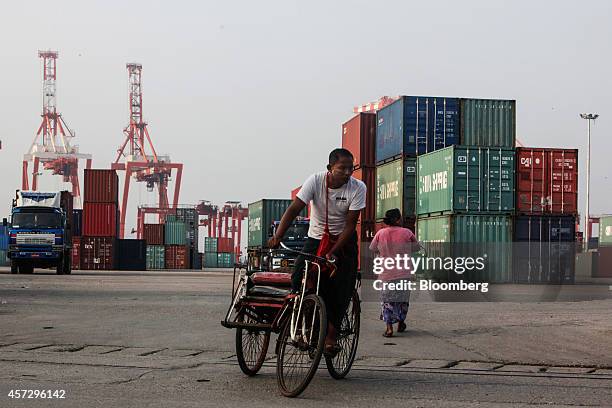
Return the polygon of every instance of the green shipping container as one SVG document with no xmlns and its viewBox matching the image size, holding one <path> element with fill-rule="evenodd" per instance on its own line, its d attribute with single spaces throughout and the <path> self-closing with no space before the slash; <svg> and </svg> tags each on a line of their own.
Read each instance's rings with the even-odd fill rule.
<svg viewBox="0 0 612 408">
<path fill-rule="evenodd" d="M 405 158 L 396 160 L 377 167 L 376 172 L 376 220 L 382 220 L 388 209 L 399 208 L 405 218 L 414 218 L 416 206 L 416 158 Z"/>
<path fill-rule="evenodd" d="M 612 215 L 600 216 L 599 233 L 599 245 L 612 245 Z"/>
<path fill-rule="evenodd" d="M 216 253 L 206 252 L 204 255 L 204 268 L 217 268 L 218 266 L 218 254 Z"/>
<path fill-rule="evenodd" d="M 165 246 L 161 245 L 147 245 L 146 258 L 147 270 L 151 270 L 164 269 L 165 267 Z"/>
<path fill-rule="evenodd" d="M 460 106 L 461 118 L 460 116 L 461 142 L 464 145 L 470 145 L 488 147 L 507 147 L 511 148 L 515 147 L 516 139 L 516 102 L 512 100 L 470 99 L 460 99 Z"/>
<path fill-rule="evenodd" d="M 219 253 L 217 254 L 218 258 L 217 267 L 220 268 L 233 268 L 234 266 L 234 254 L 232 253 Z"/>
<path fill-rule="evenodd" d="M 513 213 L 515 206 L 515 148 L 464 146 L 452 146 L 447 148 L 432 152 L 418 157 L 417 162 L 418 179 L 417 202 L 417 213 L 419 217 L 425 216 L 460 213 L 492 213 Z"/>
<path fill-rule="evenodd" d="M 474 270 L 461 275 L 451 271 L 446 275 L 438 273 L 434 276 L 454 280 L 461 279 L 473 281 L 485 281 L 493 283 L 508 283 L 512 281 L 512 249 L 513 225 L 511 216 L 500 214 L 495 215 L 453 215 L 424 218 L 419 218 L 417 224 L 417 239 L 422 242 L 432 244 L 426 245 L 428 257 L 451 257 L 455 259 L 462 257 L 483 258 L 485 267 L 483 271 Z"/>
<path fill-rule="evenodd" d="M 209 237 L 205 237 L 204 246 L 205 244 L 205 253 L 216 253 L 218 249 L 218 239 L 216 238 Z"/>
<path fill-rule="evenodd" d="M 187 245 L 187 236 L 185 223 L 180 221 L 167 221 L 165 225 L 165 245 Z"/>
<path fill-rule="evenodd" d="M 248 248 L 261 247 L 265 247 L 269 238 L 269 231 L 274 221 L 280 221 L 285 211 L 290 205 L 293 200 L 285 199 L 263 199 L 248 205 Z M 307 216 L 307 206 L 299 215 L 305 217 Z"/>
</svg>

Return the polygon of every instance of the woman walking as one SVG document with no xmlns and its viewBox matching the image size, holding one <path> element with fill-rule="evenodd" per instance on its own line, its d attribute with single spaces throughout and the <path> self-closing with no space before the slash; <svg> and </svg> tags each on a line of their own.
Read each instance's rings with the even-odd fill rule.
<svg viewBox="0 0 612 408">
<path fill-rule="evenodd" d="M 420 246 L 413 232 L 406 228 L 402 228 L 402 217 L 399 209 L 391 209 L 386 212 L 383 222 L 387 226 L 376 233 L 370 245 L 369 249 L 374 252 L 380 257 L 387 258 L 394 258 L 398 255 L 410 254 L 416 251 Z M 384 337 L 393 337 L 393 324 L 398 323 L 397 332 L 404 332 L 407 328 L 405 321 L 408 311 L 410 290 L 381 290 L 381 312 L 380 319 L 386 323 L 386 330 L 383 334 Z M 385 269 L 379 277 L 384 282 L 398 282 L 412 277 L 411 269 L 400 269 L 395 268 Z"/>
</svg>

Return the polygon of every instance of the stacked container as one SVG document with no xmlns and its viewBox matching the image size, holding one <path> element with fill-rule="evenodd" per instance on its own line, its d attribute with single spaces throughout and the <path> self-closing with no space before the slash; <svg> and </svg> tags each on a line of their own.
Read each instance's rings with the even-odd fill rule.
<svg viewBox="0 0 612 408">
<path fill-rule="evenodd" d="M 578 151 L 574 149 L 542 148 L 517 147 L 517 172 L 515 233 L 514 261 L 515 265 L 514 281 L 521 283 L 549 283 L 560 284 L 573 282 L 575 271 L 575 250 L 576 220 L 578 204 Z"/>
<path fill-rule="evenodd" d="M 186 223 L 182 220 L 180 220 L 175 216 L 170 215 L 166 217 L 166 221 L 164 226 L 165 264 L 166 269 L 186 269 L 190 268 L 190 247 L 188 243 L 187 230 Z"/>
<path fill-rule="evenodd" d="M 165 269 L 165 245 L 146 245 L 146 270 L 156 270 Z"/>
<path fill-rule="evenodd" d="M 205 237 L 204 242 L 204 250 L 205 248 L 203 263 L 204 268 L 218 268 L 218 238 L 214 237 Z"/>
<path fill-rule="evenodd" d="M 354 168 L 353 177 L 365 183 L 367 189 L 365 209 L 361 212 L 357 227 L 357 232 L 359 255 L 358 268 L 361 269 L 362 264 L 369 265 L 370 260 L 366 259 L 368 252 L 366 247 L 372 241 L 375 219 L 375 202 L 376 196 L 375 192 L 376 174 L 376 151 L 375 147 L 376 139 L 376 114 L 372 113 L 359 113 L 348 121 L 342 125 L 342 147 L 350 151 L 353 155 L 354 161 L 353 160 Z"/>
<path fill-rule="evenodd" d="M 484 269 L 471 271 L 463 275 L 450 271 L 439 270 L 429 271 L 436 278 L 453 280 L 486 281 L 495 283 L 512 282 L 512 262 L 513 216 L 515 209 L 515 101 L 472 99 L 446 99 L 446 115 L 435 108 L 435 119 L 431 119 L 431 110 L 425 110 L 418 117 L 429 116 L 428 123 L 432 123 L 425 135 L 418 129 L 406 138 L 415 145 L 414 149 L 418 154 L 416 161 L 416 173 L 414 191 L 416 199 L 414 206 L 417 218 L 417 238 L 421 241 L 430 243 L 429 256 L 486 258 Z M 381 201 L 390 196 L 389 191 L 381 188 Z M 410 197 L 402 203 L 404 208 L 410 208 L 411 201 Z M 452 125 L 450 131 L 446 126 L 443 117 Z M 403 191 L 407 191 L 404 182 Z"/>
<path fill-rule="evenodd" d="M 120 270 L 130 270 L 139 271 L 146 270 L 147 262 L 147 245 L 145 240 L 133 239 L 118 239 L 116 242 L 116 250 L 117 268 Z"/>
<path fill-rule="evenodd" d="M 284 199 L 263 199 L 248 205 L 248 238 L 247 242 L 248 248 L 254 249 L 257 248 L 265 248 L 269 239 L 272 226 L 275 221 L 279 221 L 287 208 L 291 205 L 292 200 Z M 299 215 L 303 217 L 307 216 L 306 207 Z"/>
<path fill-rule="evenodd" d="M 80 240 L 80 263 L 81 269 L 115 269 L 116 240 L 119 227 L 118 198 L 118 177 L 115 170 L 84 169 L 84 201 L 82 217 L 82 236 Z"/>
<path fill-rule="evenodd" d="M 183 208 L 177 208 L 175 219 L 183 222 L 185 226 L 187 245 L 189 249 L 190 268 L 194 269 L 201 269 L 200 257 L 198 251 L 198 245 L 199 234 L 198 230 L 199 226 L 199 215 L 195 207 L 187 207 Z"/>
</svg>

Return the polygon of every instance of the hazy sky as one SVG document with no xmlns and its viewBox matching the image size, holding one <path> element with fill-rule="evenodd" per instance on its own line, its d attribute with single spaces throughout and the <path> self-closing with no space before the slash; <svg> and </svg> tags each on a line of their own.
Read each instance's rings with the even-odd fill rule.
<svg viewBox="0 0 612 408">
<path fill-rule="evenodd" d="M 3 177 L 0 199 L 7 214 L 14 190 L 21 186 L 21 161 L 41 120 L 41 66 L 36 51 L 40 49 L 58 50 L 58 108 L 75 132 L 82 152 L 94 154 L 94 168 L 108 167 L 123 139 L 122 130 L 128 122 L 126 61 L 143 63 L 144 115 L 157 150 L 186 165 L 180 202 L 241 200 L 244 204 L 262 198 L 284 198 L 312 172 L 324 169 L 328 152 L 341 143 L 341 124 L 352 116 L 352 107 L 388 95 L 434 95 L 517 99 L 517 133 L 526 146 L 580 148 L 580 207 L 584 207 L 586 124 L 577 114 L 594 111 L 601 115 L 593 130 L 591 213 L 612 213 L 610 154 L 612 150 L 612 52 L 612 4 L 606 1 L 301 1 L 104 1 L 12 2 L 4 7 L 0 35 L 2 39 L 0 161 Z M 133 188 L 134 204 L 149 200 L 144 186 Z M 59 188 L 58 179 L 47 174 L 41 188 Z M 135 206 L 128 217 L 135 220 Z"/>
</svg>

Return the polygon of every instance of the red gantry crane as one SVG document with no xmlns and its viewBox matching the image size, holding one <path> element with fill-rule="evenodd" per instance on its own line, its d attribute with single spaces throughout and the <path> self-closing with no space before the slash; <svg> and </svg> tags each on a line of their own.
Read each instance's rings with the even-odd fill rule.
<svg viewBox="0 0 612 408">
<path fill-rule="evenodd" d="M 69 128 L 61 115 L 57 110 L 56 88 L 58 51 L 39 51 L 38 55 L 43 61 L 43 95 L 42 122 L 27 153 L 23 156 L 22 189 L 36 191 L 38 186 L 39 167 L 42 162 L 44 170 L 52 171 L 52 175 L 59 175 L 63 177 L 63 181 L 71 183 L 76 206 L 81 207 L 78 167 L 79 158 L 86 160 L 86 168 L 91 168 L 92 155 L 79 153 L 79 147 L 71 145 L 71 141 L 75 136 L 75 132 Z M 32 184 L 29 184 L 28 163 L 33 161 L 32 174 Z"/>
<path fill-rule="evenodd" d="M 234 201 L 227 201 L 220 209 L 217 205 L 213 205 L 208 201 L 200 201 L 196 208 L 198 214 L 207 218 L 201 221 L 201 225 L 208 227 L 208 237 L 229 238 L 231 232 L 231 238 L 234 243 L 234 251 L 236 259 L 240 259 L 241 253 L 241 245 L 242 223 L 248 215 L 248 208 L 243 208 L 240 202 Z"/>
<path fill-rule="evenodd" d="M 141 77 L 142 73 L 142 65 L 137 63 L 126 63 L 128 73 L 129 99 L 129 124 L 124 130 L 125 140 L 119 149 L 116 159 L 111 165 L 112 169 L 125 171 L 120 223 L 120 237 L 124 238 L 126 214 L 129 194 L 130 181 L 132 177 L 138 182 L 145 182 L 149 191 L 158 190 L 158 207 L 161 211 L 160 216 L 171 209 L 175 209 L 178 204 L 181 182 L 183 164 L 171 162 L 169 156 L 159 156 L 154 147 L 147 128 L 147 124 L 143 119 L 143 101 Z M 176 176 L 173 199 L 171 207 L 168 198 L 168 185 L 171 178 L 173 169 L 176 170 Z"/>
</svg>

